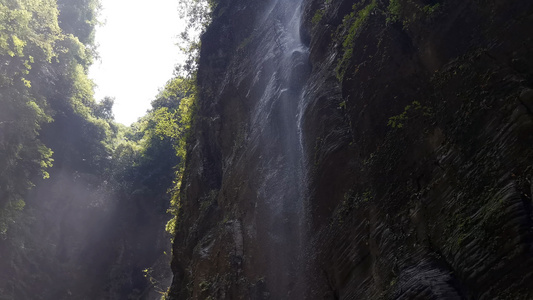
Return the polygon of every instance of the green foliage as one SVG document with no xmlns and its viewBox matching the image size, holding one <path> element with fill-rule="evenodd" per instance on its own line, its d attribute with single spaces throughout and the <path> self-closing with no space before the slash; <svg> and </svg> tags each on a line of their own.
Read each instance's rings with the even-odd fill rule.
<svg viewBox="0 0 533 300">
<path fill-rule="evenodd" d="M 177 77 L 169 81 L 152 104 L 153 108 L 148 117 L 155 124 L 149 137 L 158 137 L 160 141 L 170 140 L 172 144 L 179 162 L 176 166 L 172 186 L 169 190 L 171 196 L 170 205 L 167 211 L 173 216 L 166 224 L 166 231 L 172 234 L 175 232 L 179 213 L 181 207 L 180 192 L 187 154 L 186 147 L 191 125 L 195 114 L 197 98 L 196 85 L 196 72 L 198 64 L 201 44 L 199 37 L 206 29 L 212 18 L 212 12 L 215 8 L 217 2 L 213 0 L 180 0 L 179 4 L 181 15 L 186 21 L 186 28 L 181 35 L 180 49 L 187 55 L 186 63 L 176 66 L 175 73 Z M 251 41 L 252 37 L 242 42 L 240 48 L 244 48 Z"/>
<path fill-rule="evenodd" d="M 425 14 L 426 16 L 431 17 L 440 12 L 441 7 L 440 3 L 437 3 L 433 5 L 427 5 L 422 8 L 422 10 Z"/>
<path fill-rule="evenodd" d="M 4 240 L 8 238 L 7 237 L 8 231 L 12 223 L 15 223 L 17 218 L 20 214 L 20 211 L 24 208 L 25 202 L 21 199 L 20 199 L 6 203 L 3 207 L 0 207 L 0 240 Z"/>
<path fill-rule="evenodd" d="M 58 20 L 63 32 L 77 37 L 84 45 L 89 46 L 94 43 L 94 27 L 99 24 L 98 17 L 101 7 L 98 0 L 57 0 L 57 5 L 60 11 Z"/>
<path fill-rule="evenodd" d="M 106 97 L 103 99 L 98 103 L 94 105 L 93 109 L 93 113 L 95 117 L 110 121 L 114 119 L 114 114 L 113 116 L 112 108 L 114 104 L 115 99 L 110 97 Z"/>
<path fill-rule="evenodd" d="M 165 87 L 152 103 L 152 109 L 145 116 L 128 128 L 119 126 L 113 146 L 113 150 L 109 175 L 117 192 L 133 195 L 142 195 L 146 197 L 162 197 L 162 192 L 168 191 L 171 203 L 168 212 L 173 215 L 166 227 L 168 232 L 173 232 L 180 206 L 179 193 L 186 157 L 186 145 L 195 109 L 196 95 L 196 89 L 193 79 L 177 77 L 168 81 Z"/>
<path fill-rule="evenodd" d="M 356 37 L 361 27 L 368 19 L 371 13 L 377 6 L 377 0 L 372 0 L 372 2 L 361 9 L 359 9 L 359 3 L 354 4 L 352 8 L 352 12 L 344 17 L 342 25 L 340 26 L 340 30 L 343 34 L 343 39 L 342 43 L 343 51 L 343 56 L 337 65 L 336 70 L 338 80 L 341 81 L 344 77 L 347 69 L 352 58 Z"/>
<path fill-rule="evenodd" d="M 407 112 L 410 107 L 408 106 L 407 106 L 405 111 L 400 114 L 395 116 L 390 117 L 387 125 L 392 127 L 393 128 L 401 128 L 403 127 L 405 122 L 408 118 L 407 116 Z"/>
<path fill-rule="evenodd" d="M 390 0 L 387 11 L 387 20 L 386 18 L 387 23 L 394 23 L 399 21 L 400 20 L 401 8 L 402 10 L 401 4 L 399 0 Z"/>
<path fill-rule="evenodd" d="M 406 0 L 402 1 L 398 0 L 390 0 L 386 13 L 387 17 L 386 22 L 391 23 L 402 22 L 404 28 L 406 28 L 412 23 L 417 20 L 422 21 L 431 21 L 434 17 L 438 16 L 442 9 L 441 3 L 429 4 L 422 7 L 419 3 L 412 0 Z"/>
<path fill-rule="evenodd" d="M 200 43 L 200 37 L 206 29 L 208 24 L 211 22 L 212 12 L 216 6 L 216 2 L 212 0 L 178 0 L 178 10 L 180 13 L 180 17 L 185 21 L 186 25 L 184 30 L 180 35 L 180 40 L 178 44 L 182 52 L 188 56 L 185 63 L 177 65 L 175 72 L 178 77 L 191 77 L 196 72 L 199 57 Z"/>
<path fill-rule="evenodd" d="M 109 124 L 92 115 L 93 95 L 93 85 L 87 76 L 87 70 L 92 60 L 92 54 L 73 32 L 65 32 L 66 20 L 60 20 L 59 13 L 71 8 L 72 1 L 65 1 L 59 10 L 55 0 L 0 0 L 0 66 L 0 116 L 0 206 L 4 211 L 0 219 L 11 218 L 15 220 L 11 212 L 24 208 L 20 201 L 33 186 L 32 182 L 40 177 L 47 178 L 51 176 L 47 170 L 51 168 L 54 161 L 52 155 L 67 153 L 74 149 L 72 145 L 76 140 L 72 140 L 68 149 L 63 150 L 57 145 L 69 143 L 63 134 L 64 128 L 76 127 L 69 123 L 55 124 L 60 118 L 81 120 L 79 128 L 85 129 L 77 133 L 77 137 L 87 132 L 86 144 L 78 145 L 82 149 L 93 149 L 94 144 L 103 149 Z M 90 14 L 94 14 L 94 9 L 80 4 L 78 10 Z M 84 30 L 88 35 L 92 34 L 94 25 L 89 23 Z M 50 129 L 59 129 L 54 139 Z M 12 221 L 3 224 L 3 231 L 7 225 Z M 90 0 L 96 5 L 97 0 Z"/>
<path fill-rule="evenodd" d="M 181 207 L 180 194 L 181 183 L 185 167 L 186 157 L 187 152 L 186 147 L 189 136 L 190 129 L 196 109 L 196 101 L 197 95 L 195 86 L 191 80 L 175 79 L 182 84 L 170 87 L 182 92 L 185 88 L 187 92 L 180 102 L 174 118 L 175 120 L 174 125 L 171 130 L 163 131 L 168 133 L 176 142 L 175 146 L 176 154 L 180 160 L 180 163 L 176 171 L 172 189 L 171 190 L 171 199 L 170 206 L 168 210 L 173 216 L 166 226 L 166 230 L 171 233 L 174 233 L 179 211 Z"/>
<path fill-rule="evenodd" d="M 178 10 L 180 13 L 180 17 L 186 21 L 186 26 L 188 30 L 199 31 L 203 31 L 211 21 L 211 13 L 216 5 L 215 1 L 211 0 L 178 0 Z"/>
<path fill-rule="evenodd" d="M 194 63 L 184 76 L 170 80 L 154 101 L 152 110 L 138 122 L 129 128 L 114 123 L 112 111 L 113 99 L 108 97 L 96 103 L 93 93 L 94 83 L 88 78 L 88 69 L 94 57 L 93 34 L 98 7 L 97 0 L 59 0 L 57 6 L 55 0 L 0 0 L 0 102 L 0 238 L 10 241 L 29 226 L 23 222 L 30 220 L 38 205 L 28 200 L 29 209 L 24 209 L 28 190 L 37 184 L 40 193 L 47 183 L 41 184 L 41 178 L 51 177 L 55 183 L 58 174 L 81 176 L 95 180 L 85 187 L 105 186 L 106 194 L 110 188 L 121 199 L 131 200 L 148 199 L 158 204 L 157 213 L 164 213 L 171 197 L 169 212 L 174 215 L 167 228 L 175 226 L 180 206 L 179 191 L 186 158 L 186 146 L 195 108 L 196 96 Z M 188 45 L 190 53 L 198 53 L 200 40 L 196 39 Z M 195 11 L 208 17 L 210 6 Z M 122 220 L 110 224 L 124 224 Z"/>
<path fill-rule="evenodd" d="M 345 110 L 347 106 L 346 103 L 346 101 L 343 101 L 339 103 L 338 109 L 342 109 Z"/>
<path fill-rule="evenodd" d="M 423 116 L 432 116 L 432 109 L 426 106 L 422 106 L 419 101 L 413 101 L 411 104 L 406 106 L 401 114 L 394 116 L 390 117 L 387 125 L 393 128 L 399 129 L 404 127 L 405 123 L 409 120 L 409 114 L 415 112 L 421 112 Z"/>
<path fill-rule="evenodd" d="M 317 26 L 315 25 L 319 24 L 323 17 L 324 13 L 324 9 L 318 9 L 315 13 L 311 21 L 314 26 Z"/>
<path fill-rule="evenodd" d="M 53 164 L 54 159 L 52 159 L 53 151 L 49 148 L 43 145 L 38 145 L 38 150 L 40 154 L 41 159 L 40 164 L 42 174 L 42 178 L 45 179 L 49 178 L 50 176 L 46 169 L 50 168 L 54 165 Z"/>
<path fill-rule="evenodd" d="M 40 93 L 38 81 L 43 74 L 39 69 L 50 65 L 52 58 L 56 56 L 55 43 L 62 37 L 57 20 L 58 11 L 53 0 L 13 0 L 11 1 L 0 1 L 0 65 L 4 66 L 0 70 L 0 196 L 0 205 L 9 205 L 22 198 L 28 189 L 32 187 L 31 178 L 40 173 L 44 178 L 49 176 L 45 170 L 52 165 L 51 151 L 37 138 L 42 125 L 51 121 L 51 115 L 46 98 Z"/>
<path fill-rule="evenodd" d="M 155 277 L 153 273 L 154 273 L 154 270 L 151 268 L 147 268 L 142 271 L 145 278 L 147 278 L 154 289 L 155 291 L 164 297 L 165 297 L 166 293 L 166 290 L 162 287 L 162 283 L 158 280 Z"/>
</svg>

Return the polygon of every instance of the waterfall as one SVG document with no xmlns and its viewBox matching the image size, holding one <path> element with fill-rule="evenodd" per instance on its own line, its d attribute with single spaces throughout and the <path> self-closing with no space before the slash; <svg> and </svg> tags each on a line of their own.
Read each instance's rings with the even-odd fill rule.
<svg viewBox="0 0 533 300">
<path fill-rule="evenodd" d="M 265 28 L 265 42 L 257 48 L 256 55 L 257 59 L 256 86 L 265 81 L 265 87 L 253 111 L 251 136 L 259 139 L 261 181 L 257 192 L 258 202 L 263 204 L 264 223 L 257 226 L 263 227 L 265 234 L 263 244 L 265 256 L 270 263 L 267 269 L 267 281 L 281 293 L 275 297 L 284 298 L 293 293 L 298 293 L 298 281 L 302 279 L 302 258 L 305 229 L 305 184 L 306 172 L 304 168 L 304 157 L 302 131 L 300 124 L 304 105 L 304 87 L 310 72 L 308 47 L 303 44 L 300 34 L 301 11 L 302 0 L 277 1 L 266 14 L 261 28 Z"/>
</svg>

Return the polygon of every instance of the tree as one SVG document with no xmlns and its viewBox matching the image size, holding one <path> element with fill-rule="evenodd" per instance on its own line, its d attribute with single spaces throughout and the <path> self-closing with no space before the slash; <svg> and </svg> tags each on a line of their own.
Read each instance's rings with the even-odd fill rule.
<svg viewBox="0 0 533 300">
<path fill-rule="evenodd" d="M 52 163 L 52 151 L 38 139 L 40 129 L 43 124 L 52 121 L 51 115 L 47 100 L 39 91 L 39 84 L 33 84 L 41 78 L 50 78 L 50 63 L 56 54 L 54 48 L 55 43 L 61 39 L 61 33 L 57 21 L 58 12 L 54 0 L 1 0 L 0 5 L 0 71 L 0 207 L 8 208 L 12 207 L 11 203 L 19 203 L 28 189 L 32 187 L 31 178 L 40 172 L 42 177 L 48 177 L 46 170 Z"/>
<path fill-rule="evenodd" d="M 6 220 L 13 205 L 20 202 L 31 187 L 36 176 L 49 177 L 48 169 L 52 167 L 54 151 L 68 152 L 58 145 L 67 143 L 61 135 L 64 131 L 59 129 L 64 125 L 68 128 L 77 128 L 74 124 L 78 123 L 76 136 L 83 136 L 86 143 L 78 145 L 89 161 L 99 160 L 103 161 L 107 151 L 104 141 L 108 138 L 110 117 L 106 109 L 113 103 L 105 102 L 101 117 L 93 115 L 93 110 L 96 106 L 93 97 L 93 83 L 87 76 L 88 67 L 92 61 L 93 51 L 82 42 L 92 43 L 96 12 L 98 5 L 96 0 L 78 1 L 69 6 L 68 1 L 61 2 L 61 14 L 55 0 L 0 0 L 0 211 L 0 223 L 6 224 Z M 76 11 L 77 18 L 67 17 Z M 80 34 L 83 41 L 73 34 Z M 65 125 L 66 119 L 73 122 Z M 63 20 L 60 25 L 60 14 Z M 80 27 L 80 31 L 73 30 Z"/>
<path fill-rule="evenodd" d="M 203 34 L 208 25 L 211 21 L 211 14 L 217 3 L 213 0 L 178 0 L 180 16 L 184 21 L 185 19 L 186 26 L 184 30 L 180 35 L 180 42 L 177 44 L 180 46 L 180 50 L 187 55 L 185 63 L 176 65 L 175 74 L 180 77 L 186 77 L 191 78 L 195 73 L 197 69 L 200 47 L 201 45 L 199 37 Z"/>
<path fill-rule="evenodd" d="M 113 120 L 114 116 L 112 110 L 114 104 L 115 98 L 111 97 L 105 97 L 105 98 L 101 100 L 101 102 L 96 104 L 94 108 L 94 115 L 98 118 L 100 118 L 106 120 Z"/>
</svg>

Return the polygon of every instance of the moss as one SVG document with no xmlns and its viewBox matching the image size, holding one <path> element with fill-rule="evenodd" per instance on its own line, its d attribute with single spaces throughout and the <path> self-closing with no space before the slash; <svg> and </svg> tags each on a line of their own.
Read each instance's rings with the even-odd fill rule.
<svg viewBox="0 0 533 300">
<path fill-rule="evenodd" d="M 439 12 L 441 7 L 440 3 L 437 3 L 433 5 L 427 5 L 422 8 L 422 10 L 426 15 L 426 16 L 430 17 L 435 15 Z"/>
<path fill-rule="evenodd" d="M 341 101 L 343 102 L 339 103 L 338 109 L 344 109 L 345 111 L 346 107 L 346 101 Z"/>
<path fill-rule="evenodd" d="M 362 202 L 367 202 L 372 200 L 373 198 L 373 193 L 369 190 L 367 190 L 363 193 L 362 198 Z"/>
<path fill-rule="evenodd" d="M 411 0 L 402 1 L 398 0 L 390 0 L 386 13 L 387 16 L 386 21 L 388 23 L 394 23 L 401 22 L 404 28 L 407 28 L 411 24 L 419 22 L 430 21 L 440 14 L 442 10 L 442 4 L 440 3 L 430 4 L 423 6 Z"/>
<path fill-rule="evenodd" d="M 429 106 L 422 106 L 419 101 L 413 101 L 411 104 L 406 106 L 401 114 L 390 117 L 387 125 L 398 129 L 403 128 L 405 124 L 408 120 L 408 114 L 412 114 L 417 111 L 421 112 L 423 117 L 424 116 L 428 117 L 433 115 L 432 110 Z"/>
<path fill-rule="evenodd" d="M 359 5 L 356 3 L 352 8 L 352 12 L 344 17 L 342 25 L 340 27 L 345 34 L 342 44 L 343 48 L 343 55 L 337 66 L 336 71 L 338 80 L 340 81 L 344 78 L 345 74 L 353 55 L 353 50 L 355 46 L 355 41 L 359 30 L 368 19 L 371 13 L 377 6 L 377 1 L 373 0 L 370 4 L 359 10 L 358 9 Z"/>
<path fill-rule="evenodd" d="M 399 1 L 400 0 L 390 0 L 390 2 L 387 9 L 387 20 L 386 18 L 387 23 L 392 23 L 400 21 L 401 5 Z"/>
<path fill-rule="evenodd" d="M 318 9 L 315 13 L 311 21 L 312 21 L 313 26 L 317 26 L 315 25 L 319 24 L 323 17 L 324 13 L 324 9 Z"/>
<path fill-rule="evenodd" d="M 199 283 L 199 287 L 201 292 L 206 292 L 210 289 L 211 285 L 212 284 L 208 281 L 203 281 Z"/>
</svg>

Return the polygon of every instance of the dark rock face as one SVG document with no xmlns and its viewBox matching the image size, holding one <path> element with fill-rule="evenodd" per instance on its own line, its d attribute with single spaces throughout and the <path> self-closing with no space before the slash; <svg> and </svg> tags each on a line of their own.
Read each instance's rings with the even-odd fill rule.
<svg viewBox="0 0 533 300">
<path fill-rule="evenodd" d="M 533 299 L 533 224 L 531 206 L 533 163 L 533 39 L 529 36 L 533 29 L 533 2 L 523 0 L 501 1 L 405 1 L 395 7 L 396 1 L 313 0 L 273 1 L 226 0 L 218 4 L 213 22 L 203 38 L 199 75 L 201 96 L 182 189 L 182 209 L 174 246 L 172 267 L 175 274 L 170 296 L 174 299 Z"/>
</svg>

